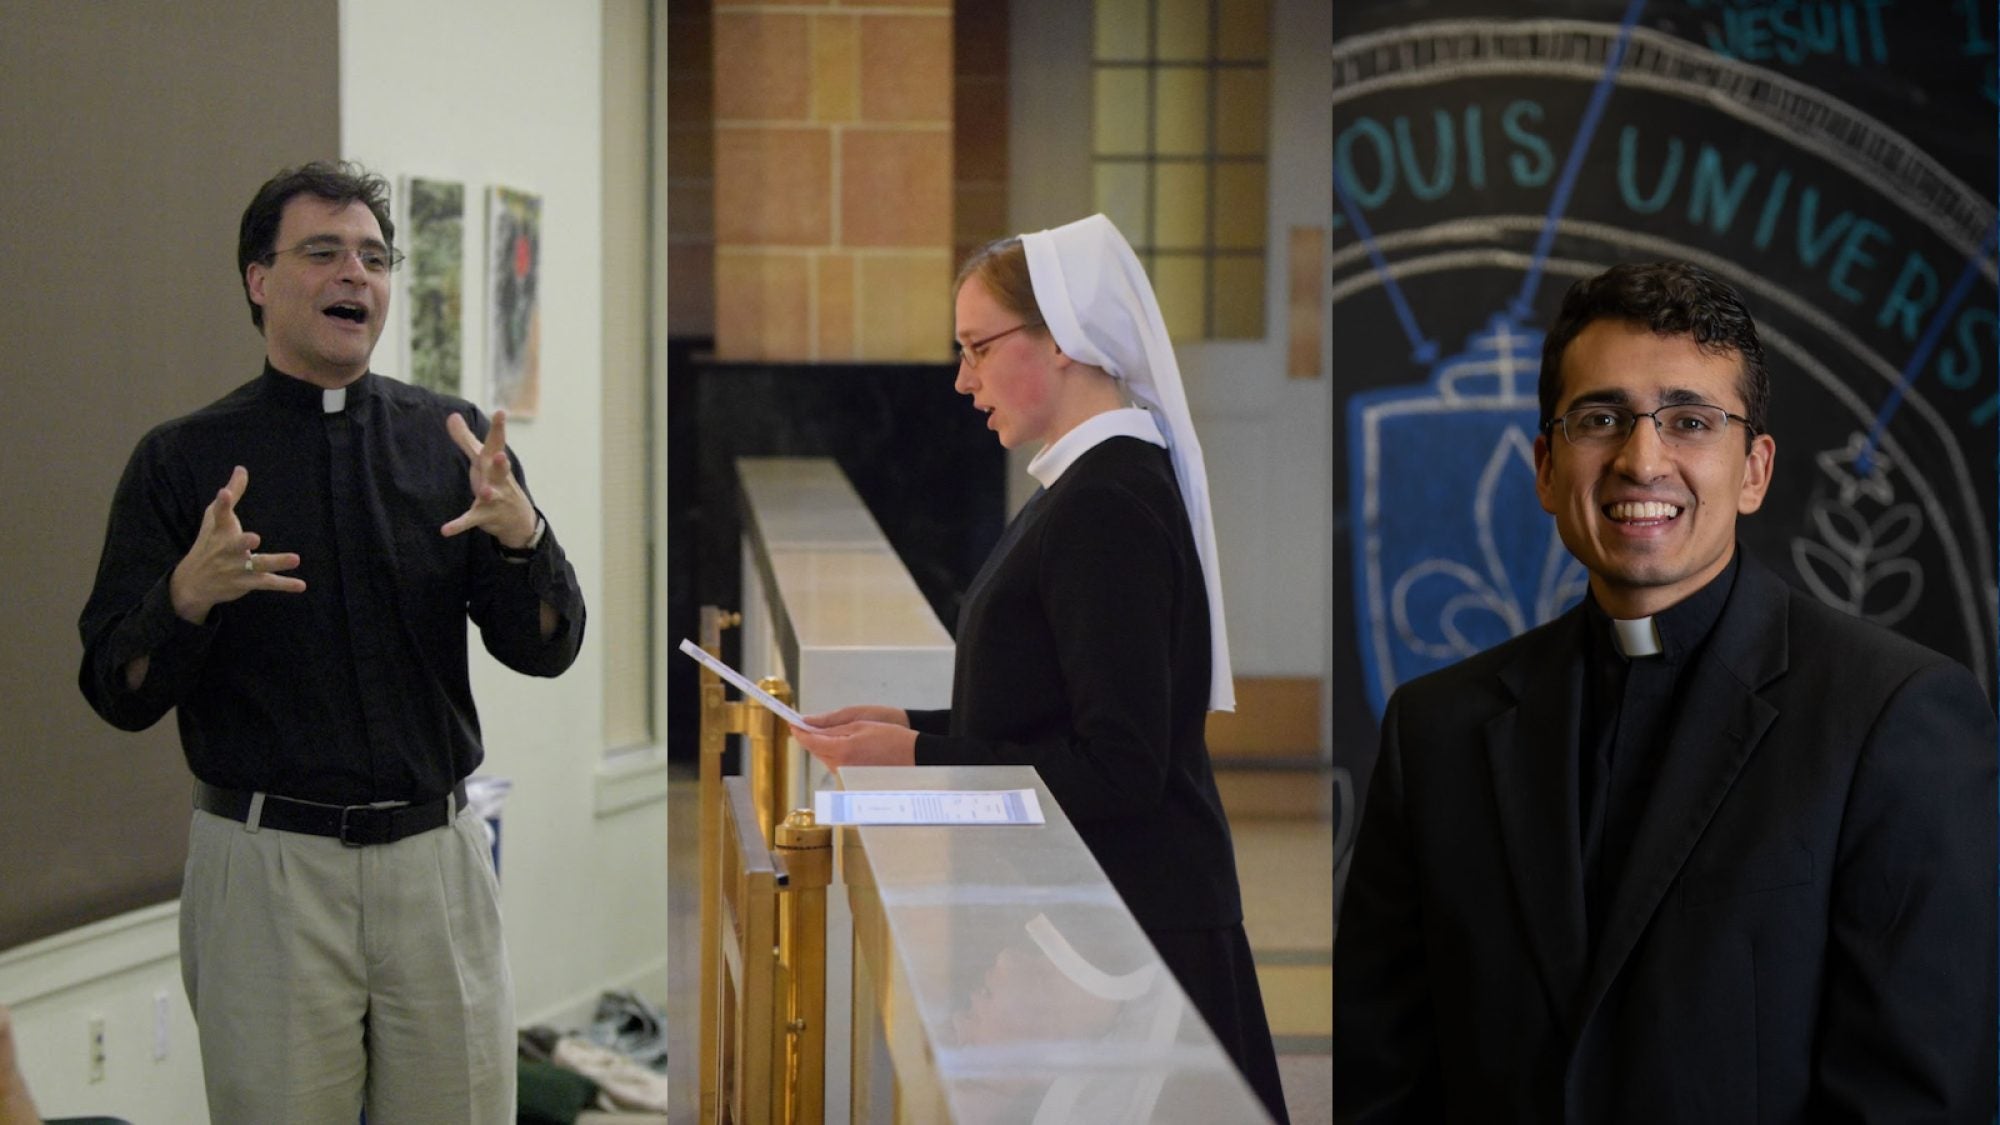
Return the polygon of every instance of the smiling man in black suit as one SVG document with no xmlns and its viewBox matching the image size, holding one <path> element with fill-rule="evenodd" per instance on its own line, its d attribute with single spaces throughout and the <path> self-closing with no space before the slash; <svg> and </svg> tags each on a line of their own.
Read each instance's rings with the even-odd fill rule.
<svg viewBox="0 0 2000 1125">
<path fill-rule="evenodd" d="M 1952 660 L 1811 600 L 1737 548 L 1736 521 L 1762 506 L 1777 448 L 1765 426 L 1770 386 L 1756 329 L 1736 292 L 1698 266 L 1658 263 L 1617 267 L 1572 287 L 1544 344 L 1536 487 L 1566 546 L 1590 573 L 1589 597 L 1560 619 L 1400 689 L 1390 701 L 1335 948 L 1334 1095 L 1337 1121 L 1638 1122 L 1988 1121 L 1995 1112 L 1995 718 L 1972 674 Z"/>
</svg>

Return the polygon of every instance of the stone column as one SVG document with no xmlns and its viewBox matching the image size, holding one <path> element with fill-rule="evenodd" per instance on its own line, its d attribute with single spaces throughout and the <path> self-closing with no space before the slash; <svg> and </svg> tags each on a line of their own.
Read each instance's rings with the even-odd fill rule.
<svg viewBox="0 0 2000 1125">
<path fill-rule="evenodd" d="M 950 356 L 952 248 L 952 0 L 829 0 L 781 3 L 716 0 L 714 14 L 716 353 L 719 358 L 797 361 L 938 361 Z"/>
<path fill-rule="evenodd" d="M 1010 46 L 1009 3 L 1005 0 L 955 0 L 954 229 L 954 263 L 961 262 L 985 242 L 1016 233 L 1009 225 L 1008 197 L 1009 63 Z"/>
</svg>

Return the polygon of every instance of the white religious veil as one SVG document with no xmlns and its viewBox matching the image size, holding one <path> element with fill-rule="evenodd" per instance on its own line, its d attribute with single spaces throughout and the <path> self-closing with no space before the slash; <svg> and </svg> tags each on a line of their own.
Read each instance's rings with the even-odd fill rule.
<svg viewBox="0 0 2000 1125">
<path fill-rule="evenodd" d="M 1233 711 L 1235 702 L 1214 530 L 1203 458 L 1191 419 L 1177 363 L 1155 295 L 1133 250 L 1107 216 L 1097 214 L 1053 229 L 1021 235 L 1034 293 L 1044 320 L 1058 346 L 1071 358 L 1101 368 L 1120 380 L 1128 394 L 1160 420 L 1199 556 L 1206 586 L 1211 628 L 1211 710 Z"/>
</svg>

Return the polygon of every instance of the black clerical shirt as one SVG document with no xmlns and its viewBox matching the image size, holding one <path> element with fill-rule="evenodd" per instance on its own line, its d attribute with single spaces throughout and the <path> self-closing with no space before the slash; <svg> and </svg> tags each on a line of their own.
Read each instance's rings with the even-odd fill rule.
<svg viewBox="0 0 2000 1125">
<path fill-rule="evenodd" d="M 1741 557 L 1733 557 L 1725 571 L 1686 599 L 1653 616 L 1661 651 L 1655 655 L 1627 658 L 1619 648 L 1609 617 L 1592 598 L 1586 600 L 1586 690 L 1579 750 L 1580 825 L 1587 919 L 1593 948 L 1628 857 L 1660 765 L 1659 759 L 1678 716 L 1701 705 L 1701 701 L 1682 698 L 1679 684 L 1719 618 L 1735 580 Z"/>
<path fill-rule="evenodd" d="M 160 425 L 140 440 L 116 489 L 96 582 L 79 624 L 85 648 L 79 683 L 95 710 L 117 727 L 143 730 L 174 707 L 188 764 L 196 777 L 214 785 L 336 804 L 433 800 L 475 769 L 484 757 L 467 668 L 466 619 L 478 626 L 487 651 L 516 672 L 552 677 L 569 667 L 580 647 L 586 613 L 576 577 L 551 529 L 526 561 L 509 560 L 483 530 L 445 538 L 438 529 L 471 506 L 468 459 L 447 434 L 445 416 L 456 411 L 483 438 L 489 423 L 471 404 L 371 374 L 332 394 L 267 366 L 262 375 L 194 414 Z M 235 510 L 244 530 L 261 535 L 258 552 L 297 552 L 304 593 L 258 591 L 214 607 L 200 627 L 178 618 L 171 605 L 170 574 L 198 536 L 204 511 L 239 464 L 250 476 Z M 148 654 L 148 674 L 136 692 L 126 687 L 126 664 Z M 540 636 L 540 605 L 546 601 L 560 616 L 552 637 Z M 519 458 L 509 458 L 525 488 Z"/>
</svg>

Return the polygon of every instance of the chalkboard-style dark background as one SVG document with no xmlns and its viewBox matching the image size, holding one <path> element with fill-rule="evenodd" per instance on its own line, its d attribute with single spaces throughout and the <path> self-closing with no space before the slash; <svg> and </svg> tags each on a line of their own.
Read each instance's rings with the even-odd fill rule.
<svg viewBox="0 0 2000 1125">
<path fill-rule="evenodd" d="M 1711 267 L 1745 293 L 1770 354 L 1778 470 L 1764 510 L 1738 525 L 1745 547 L 1815 596 L 1922 640 L 1995 682 L 1996 379 L 1995 374 L 1995 8 L 1965 0 L 1713 0 L 1673 3 L 1345 0 L 1335 5 L 1332 316 L 1344 444 L 1334 492 L 1348 505 L 1335 522 L 1337 763 L 1364 783 L 1374 755 L 1375 719 L 1393 686 L 1547 620 L 1581 596 L 1582 578 L 1534 497 L 1532 460 L 1540 334 L 1571 282 L 1620 261 L 1680 257 Z"/>
</svg>

